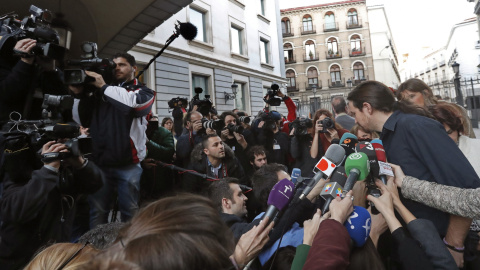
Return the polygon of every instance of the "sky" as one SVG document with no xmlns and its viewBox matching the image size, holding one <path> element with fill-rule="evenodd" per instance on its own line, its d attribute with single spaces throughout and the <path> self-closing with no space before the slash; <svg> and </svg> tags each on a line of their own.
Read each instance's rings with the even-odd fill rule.
<svg viewBox="0 0 480 270">
<path fill-rule="evenodd" d="M 367 5 L 374 3 L 383 3 L 385 6 L 386 13 L 397 49 L 400 55 L 420 50 L 424 47 L 431 47 L 433 51 L 446 45 L 452 26 L 457 23 L 469 18 L 475 17 L 474 11 L 474 3 L 466 0 L 367 0 Z M 339 2 L 343 0 L 279 0 L 281 9 L 306 6 L 326 3 Z"/>
</svg>

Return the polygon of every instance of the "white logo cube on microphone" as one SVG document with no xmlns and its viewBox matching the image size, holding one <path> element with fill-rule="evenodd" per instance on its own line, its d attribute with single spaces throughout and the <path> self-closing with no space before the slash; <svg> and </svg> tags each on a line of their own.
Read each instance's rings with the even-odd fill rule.
<svg viewBox="0 0 480 270">
<path fill-rule="evenodd" d="M 378 161 L 379 166 L 380 170 L 379 171 L 379 175 L 383 175 L 392 176 L 393 178 L 394 174 L 392 168 L 389 164 L 381 161 Z"/>
<path fill-rule="evenodd" d="M 315 167 L 321 171 L 322 171 L 322 173 L 328 177 L 330 177 L 335 169 L 336 167 L 336 165 L 325 157 L 321 157 L 323 158 L 317 163 Z"/>
</svg>

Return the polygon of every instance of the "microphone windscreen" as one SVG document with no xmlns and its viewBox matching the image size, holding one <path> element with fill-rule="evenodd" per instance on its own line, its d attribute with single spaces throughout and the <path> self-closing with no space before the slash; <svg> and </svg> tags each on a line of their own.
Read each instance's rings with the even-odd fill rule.
<svg viewBox="0 0 480 270">
<path fill-rule="evenodd" d="M 296 183 L 299 176 L 300 177 L 301 175 L 301 169 L 297 168 L 294 168 L 292 171 L 291 178 L 293 183 Z"/>
<path fill-rule="evenodd" d="M 290 181 L 287 179 L 283 179 L 274 185 L 274 186 L 270 192 L 267 203 L 268 205 L 272 205 L 274 206 L 280 211 L 286 206 L 293 197 L 294 191 L 294 184 Z"/>
<path fill-rule="evenodd" d="M 341 138 L 340 141 L 339 145 L 343 147 L 347 156 L 355 152 L 355 147 L 358 142 L 358 138 L 354 135 L 351 133 L 344 133 Z"/>
<path fill-rule="evenodd" d="M 377 143 L 383 145 L 383 144 L 382 140 L 381 140 L 377 138 L 378 139 L 374 139 L 370 142 L 373 144 L 373 143 Z"/>
<path fill-rule="evenodd" d="M 180 33 L 184 39 L 185 38 L 187 40 L 192 40 L 196 37 L 197 33 L 197 27 L 189 22 L 185 22 L 187 23 L 180 23 Z"/>
<path fill-rule="evenodd" d="M 356 247 L 362 247 L 366 242 L 369 236 L 371 229 L 371 216 L 367 209 L 358 206 L 354 206 L 354 210 L 348 218 L 344 224 L 348 232 Z"/>
<path fill-rule="evenodd" d="M 356 169 L 359 170 L 359 176 L 357 180 L 360 181 L 365 180 L 368 175 L 370 170 L 368 158 L 366 154 L 361 152 L 359 153 L 354 153 L 348 156 L 345 163 L 345 169 L 347 176 L 349 176 L 352 169 Z"/>
<path fill-rule="evenodd" d="M 336 144 L 332 144 L 327 150 L 324 156 L 336 165 L 338 165 L 341 163 L 345 156 L 345 150 L 341 146 Z"/>
<path fill-rule="evenodd" d="M 383 145 L 376 143 L 372 143 L 372 147 L 373 146 L 376 153 L 377 159 L 377 160 L 382 162 L 386 162 L 386 154 Z"/>
<path fill-rule="evenodd" d="M 339 184 L 343 187 L 345 185 L 347 178 L 347 177 L 344 166 L 338 166 L 333 173 L 331 177 L 330 182 L 335 182 Z"/>
<path fill-rule="evenodd" d="M 379 173 L 379 168 L 376 151 L 375 150 L 372 144 L 369 142 L 362 141 L 357 144 L 356 148 L 356 152 L 361 152 L 366 154 L 370 164 L 370 171 L 373 173 L 374 177 L 378 177 Z"/>
</svg>

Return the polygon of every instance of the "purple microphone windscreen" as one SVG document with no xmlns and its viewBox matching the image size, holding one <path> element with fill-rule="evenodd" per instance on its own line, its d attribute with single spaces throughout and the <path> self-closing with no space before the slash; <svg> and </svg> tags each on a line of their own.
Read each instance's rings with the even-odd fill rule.
<svg viewBox="0 0 480 270">
<path fill-rule="evenodd" d="M 180 34 L 187 40 L 192 40 L 196 37 L 197 33 L 197 27 L 194 25 L 188 22 L 184 23 L 180 23 Z"/>
<path fill-rule="evenodd" d="M 283 179 L 276 184 L 275 185 L 272 189 L 269 195 L 267 204 L 275 206 L 278 210 L 282 210 L 289 202 L 293 197 L 294 191 L 294 187 L 295 187 L 293 183 L 287 179 Z"/>
</svg>

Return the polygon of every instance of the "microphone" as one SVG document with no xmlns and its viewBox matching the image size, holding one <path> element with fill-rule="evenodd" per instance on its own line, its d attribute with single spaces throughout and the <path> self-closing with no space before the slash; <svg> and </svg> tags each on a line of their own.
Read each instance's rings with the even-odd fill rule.
<svg viewBox="0 0 480 270">
<path fill-rule="evenodd" d="M 292 170 L 291 179 L 294 184 L 298 183 L 297 182 L 297 178 L 301 176 L 301 169 L 297 168 L 295 168 Z"/>
<path fill-rule="evenodd" d="M 375 151 L 373 146 L 370 142 L 362 141 L 363 142 L 359 142 L 356 146 L 356 152 L 361 152 L 366 154 L 369 162 L 370 164 L 370 171 L 373 175 L 371 176 L 376 177 L 378 177 L 379 173 L 379 168 L 376 151 Z"/>
<path fill-rule="evenodd" d="M 345 194 L 352 189 L 356 181 L 361 181 L 365 180 L 368 175 L 370 170 L 369 165 L 368 158 L 365 153 L 359 152 L 361 153 L 354 153 L 348 156 L 345 163 L 345 170 L 348 177 L 346 183 L 344 187 L 343 193 Z"/>
<path fill-rule="evenodd" d="M 179 31 L 180 35 L 187 40 L 192 40 L 196 37 L 197 33 L 197 27 L 191 23 L 189 22 L 182 23 L 179 21 L 177 21 L 178 25 L 179 26 L 176 26 L 177 31 Z"/>
<path fill-rule="evenodd" d="M 342 147 L 336 144 L 332 144 L 327 150 L 325 154 L 315 167 L 315 168 L 319 170 L 303 191 L 300 197 L 302 201 L 311 191 L 320 180 L 322 178 L 328 178 L 332 174 L 334 170 L 342 161 L 344 159 L 345 151 Z"/>
<path fill-rule="evenodd" d="M 373 143 L 372 146 L 374 147 L 378 162 L 379 170 L 379 177 L 382 182 L 386 185 L 387 183 L 387 176 L 394 176 L 393 171 L 391 167 L 387 162 L 386 164 L 386 154 L 382 143 L 379 139 L 380 143 Z"/>
<path fill-rule="evenodd" d="M 358 142 L 358 139 L 354 134 L 350 133 L 345 133 L 342 136 L 341 140 L 340 138 L 340 146 L 342 146 L 344 148 L 345 152 L 345 157 L 347 157 L 351 154 L 356 152 L 356 151 L 355 147 Z M 345 160 L 343 160 L 342 163 L 343 166 L 345 164 Z"/>
<path fill-rule="evenodd" d="M 274 186 L 270 192 L 267 202 L 268 206 L 267 210 L 261 219 L 263 220 L 267 217 L 269 217 L 269 224 L 279 212 L 285 208 L 285 207 L 293 197 L 294 189 L 294 184 L 287 179 L 283 179 L 274 185 Z M 268 224 L 265 225 L 268 226 Z"/>
<path fill-rule="evenodd" d="M 367 209 L 358 206 L 354 206 L 354 210 L 347 219 L 344 224 L 348 232 L 356 247 L 362 247 L 366 242 L 369 236 L 371 229 L 371 216 Z"/>
<path fill-rule="evenodd" d="M 345 168 L 342 166 L 338 166 L 337 168 L 332 175 L 330 181 L 330 183 L 327 183 L 320 195 L 325 201 L 324 205 L 322 209 L 322 215 L 326 213 L 329 209 L 329 206 L 332 200 L 337 196 L 340 196 L 337 194 L 341 194 L 343 190 L 343 186 L 345 185 L 347 178 L 347 176 L 345 172 Z M 337 193 L 338 189 L 340 193 Z M 331 187 L 327 186 L 331 185 Z"/>
<path fill-rule="evenodd" d="M 377 139 L 373 139 L 370 143 L 374 144 L 372 143 L 378 143 L 382 145 L 383 145 L 383 143 L 380 139 L 376 138 Z"/>
</svg>

